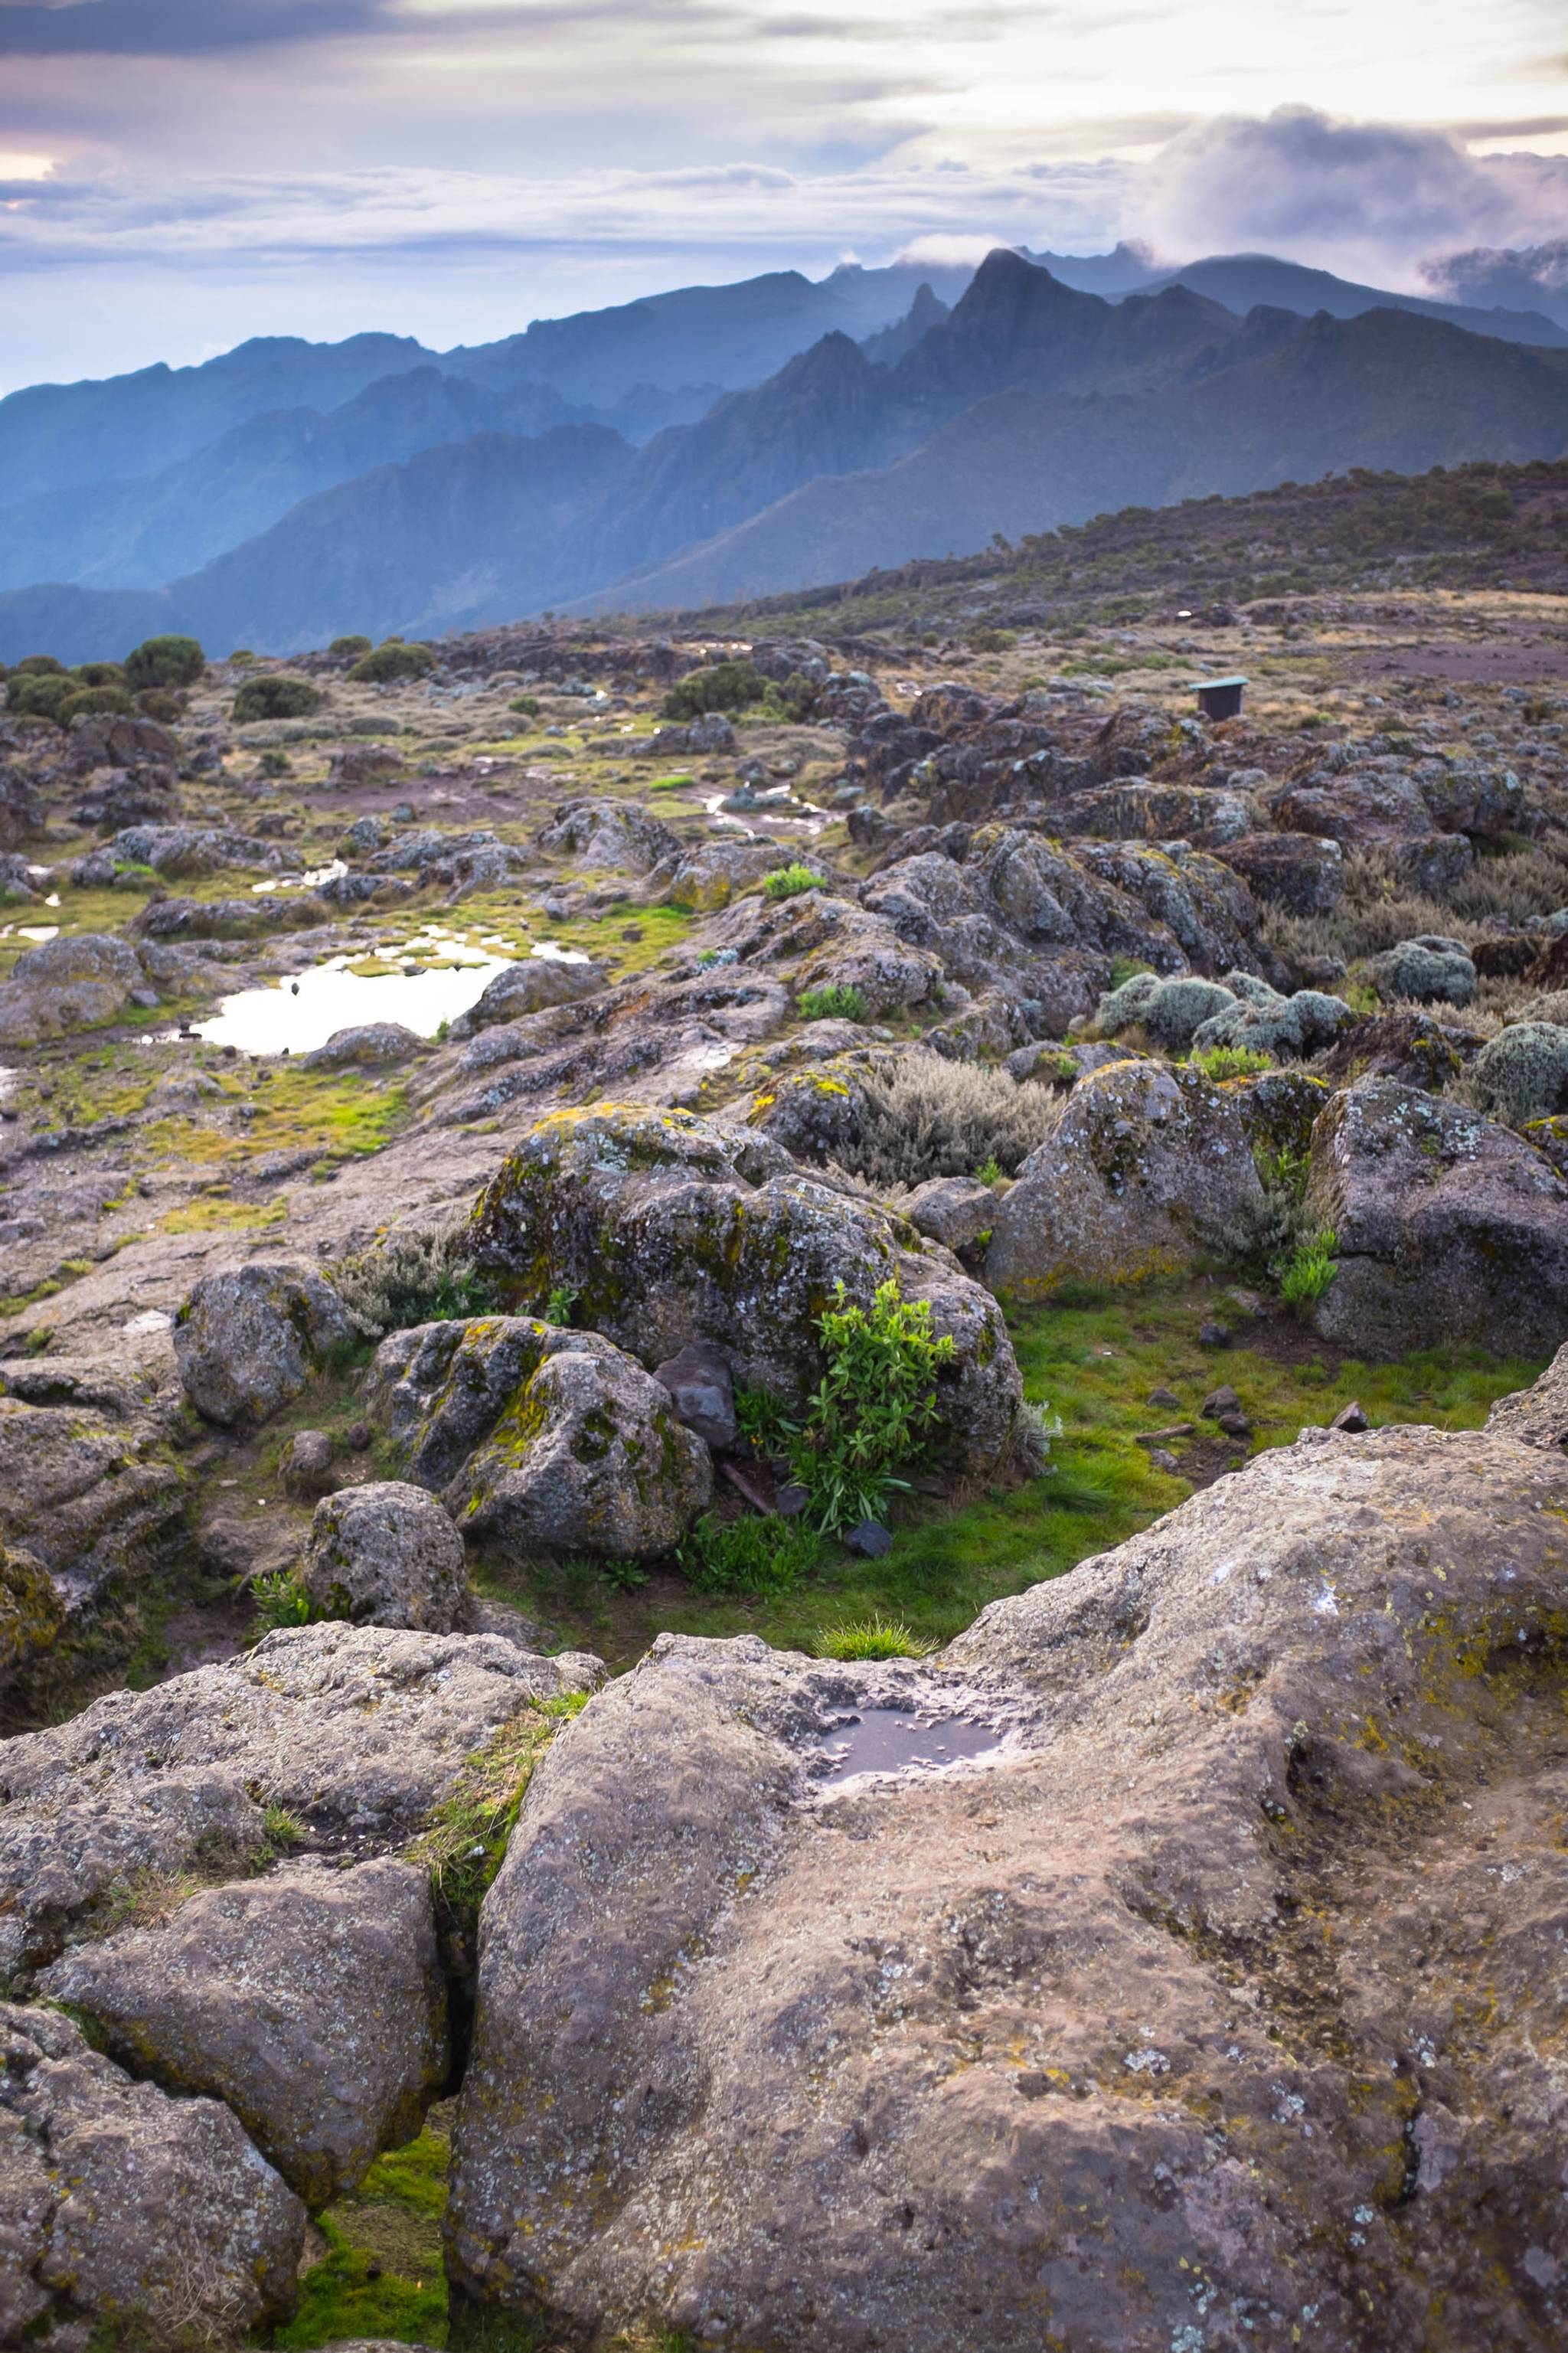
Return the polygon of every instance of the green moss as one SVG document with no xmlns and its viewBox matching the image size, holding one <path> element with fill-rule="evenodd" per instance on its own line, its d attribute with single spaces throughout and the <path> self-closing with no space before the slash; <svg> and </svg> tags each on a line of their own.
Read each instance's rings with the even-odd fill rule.
<svg viewBox="0 0 1568 2353">
<path fill-rule="evenodd" d="M 275 2348 L 311 2348 L 352 2338 L 385 2338 L 441 2348 L 447 2342 L 447 2299 L 441 2249 L 441 2221 L 447 2200 L 450 2126 L 445 2110 L 436 2109 L 417 2141 L 376 2161 L 359 2189 L 326 2211 L 318 2221 L 327 2253 L 300 2275 L 299 2308 L 293 2320 L 270 2339 Z"/>
</svg>

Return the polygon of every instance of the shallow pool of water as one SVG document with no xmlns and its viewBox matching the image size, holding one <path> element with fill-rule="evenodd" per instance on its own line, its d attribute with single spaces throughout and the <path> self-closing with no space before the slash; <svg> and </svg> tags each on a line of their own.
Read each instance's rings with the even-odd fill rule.
<svg viewBox="0 0 1568 2353">
<path fill-rule="evenodd" d="M 195 1036 L 251 1054 L 296 1054 L 314 1050 L 341 1029 L 379 1022 L 395 1022 L 423 1037 L 434 1036 L 443 1020 L 452 1020 L 473 1007 L 488 983 L 510 959 L 476 955 L 468 960 L 416 972 L 363 976 L 346 969 L 350 959 L 340 956 L 279 985 L 244 991 L 223 1001 L 215 1016 L 191 1026 Z"/>
<path fill-rule="evenodd" d="M 998 1750 L 1001 1737 L 994 1725 L 962 1716 L 933 1718 L 913 1710 L 869 1705 L 843 1719 L 827 1733 L 821 1746 L 829 1765 L 821 1785 L 829 1788 L 865 1774 L 926 1774 L 941 1771 L 961 1762 L 988 1757 Z"/>
</svg>

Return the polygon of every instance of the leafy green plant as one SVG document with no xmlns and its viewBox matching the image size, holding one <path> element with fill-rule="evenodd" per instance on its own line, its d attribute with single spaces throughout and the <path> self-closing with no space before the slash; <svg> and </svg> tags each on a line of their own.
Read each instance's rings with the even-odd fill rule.
<svg viewBox="0 0 1568 2353">
<path fill-rule="evenodd" d="M 738 1434 L 742 1440 L 762 1454 L 784 1454 L 799 1433 L 798 1425 L 787 1418 L 775 1399 L 766 1391 L 737 1383 L 734 1388 L 734 1404 Z"/>
<path fill-rule="evenodd" d="M 479 1906 L 501 1862 L 537 1761 L 563 1721 L 580 1713 L 587 1695 L 574 1694 L 546 1701 L 532 1701 L 465 1762 L 451 1795 L 433 1811 L 428 1826 L 409 1849 L 410 1858 L 427 1866 L 437 1906 L 443 1918 L 461 1934 L 471 1936 L 477 1926 Z"/>
<path fill-rule="evenodd" d="M 252 1635 L 258 1640 L 266 1632 L 281 1628 L 301 1627 L 311 1623 L 315 1613 L 308 1592 L 292 1571 L 281 1570 L 256 1578 L 251 1587 L 251 1597 L 256 1611 Z"/>
<path fill-rule="evenodd" d="M 531 718 L 538 716 L 541 707 L 539 697 L 524 692 L 512 699 L 508 705 L 510 712 L 519 715 Z"/>
<path fill-rule="evenodd" d="M 1258 1074 L 1273 1068 L 1273 1058 L 1268 1053 L 1249 1048 L 1220 1045 L 1194 1053 L 1191 1058 L 1192 1064 L 1202 1071 L 1210 1081 L 1215 1082 Z"/>
<path fill-rule="evenodd" d="M 1299 1242 L 1281 1277 L 1280 1291 L 1285 1303 L 1294 1313 L 1300 1313 L 1325 1294 L 1337 1276 L 1336 1252 L 1338 1240 L 1332 1229 L 1324 1229 L 1314 1237 Z"/>
<path fill-rule="evenodd" d="M 1267 1192 L 1282 1195 L 1292 1202 L 1300 1202 L 1304 1196 L 1310 1170 L 1310 1156 L 1306 1151 L 1297 1151 L 1287 1145 L 1272 1146 L 1261 1144 L 1254 1148 L 1254 1165 Z"/>
<path fill-rule="evenodd" d="M 542 1320 L 547 1324 L 563 1328 L 570 1328 L 574 1309 L 581 1294 L 578 1286 L 564 1282 L 557 1283 L 551 1291 L 545 1303 Z"/>
<path fill-rule="evenodd" d="M 290 764 L 285 752 L 276 747 L 269 747 L 261 753 L 258 764 L 261 773 L 271 777 L 278 777 L 290 774 Z"/>
<path fill-rule="evenodd" d="M 816 1319 L 826 1361 L 823 1379 L 808 1402 L 806 1421 L 791 1450 L 792 1468 L 811 1494 L 817 1525 L 828 1534 L 884 1516 L 891 1493 L 907 1485 L 896 1473 L 921 1451 L 937 1420 L 936 1375 L 956 1354 L 952 1336 L 932 1336 L 929 1302 L 904 1302 L 895 1279 L 878 1287 L 869 1310 L 847 1302 L 842 1281 L 837 1286 L 837 1303 Z"/>
<path fill-rule="evenodd" d="M 874 1614 L 863 1620 L 840 1621 L 825 1629 L 817 1640 L 816 1651 L 820 1657 L 840 1661 L 882 1660 L 927 1656 L 935 1649 L 935 1643 L 917 1639 L 906 1622 Z"/>
<path fill-rule="evenodd" d="M 676 1554 L 688 1583 L 697 1591 L 719 1594 L 759 1594 L 771 1599 L 793 1588 L 819 1564 L 822 1544 L 811 1525 L 774 1514 L 726 1521 L 710 1512 L 699 1520 Z"/>
<path fill-rule="evenodd" d="M 807 1021 L 837 1018 L 860 1023 L 867 1018 L 868 1009 L 863 992 L 854 984 L 825 984 L 804 991 L 797 1000 L 797 1012 Z"/>
<path fill-rule="evenodd" d="M 976 1181 L 987 1186 L 994 1186 L 1003 1179 L 1005 1173 L 995 1155 L 992 1153 L 973 1171 Z"/>
<path fill-rule="evenodd" d="M 796 860 L 784 867 L 773 870 L 763 877 L 762 886 L 764 894 L 770 901 L 780 902 L 824 886 L 825 878 Z"/>
</svg>

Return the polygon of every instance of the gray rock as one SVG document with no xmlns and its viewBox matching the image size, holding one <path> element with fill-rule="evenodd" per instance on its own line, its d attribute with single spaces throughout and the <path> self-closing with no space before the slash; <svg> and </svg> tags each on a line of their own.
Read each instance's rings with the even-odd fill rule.
<svg viewBox="0 0 1568 2353">
<path fill-rule="evenodd" d="M 328 1624 L 272 1633 L 241 1657 L 178 1676 L 145 1693 L 112 1692 L 65 1724 L 8 1741 L 0 1793 L 0 1985 L 47 1963 L 94 1925 L 118 1888 L 164 1883 L 196 1871 L 220 1878 L 242 1872 L 266 1840 L 264 1800 L 280 1803 L 328 1848 L 362 1856 L 403 1845 L 451 1791 L 467 1758 L 530 1703 L 588 1686 L 602 1671 L 580 1653 L 543 1660 L 495 1635 L 462 1637 Z"/>
<path fill-rule="evenodd" d="M 886 1527 L 872 1520 L 862 1520 L 847 1533 L 843 1540 L 847 1549 L 868 1559 L 879 1559 L 887 1556 L 893 1548 L 893 1536 Z"/>
<path fill-rule="evenodd" d="M 279 1471 L 287 1492 L 312 1501 L 327 1493 L 335 1483 L 334 1448 L 330 1435 L 319 1430 L 306 1430 L 296 1433 L 287 1440 L 279 1457 Z"/>
<path fill-rule="evenodd" d="M 91 2019 L 116 2061 L 151 2073 L 170 2093 L 208 2094 L 225 2101 L 268 2159 L 310 2208 L 320 2208 L 359 2182 L 378 2154 L 415 2137 L 448 2067 L 446 2006 L 427 1870 L 388 1856 L 342 1872 L 308 1862 L 195 1894 L 168 1923 L 78 1947 L 40 1978 L 40 1990 Z"/>
<path fill-rule="evenodd" d="M 1215 856 L 1243 877 L 1257 898 L 1298 916 L 1331 913 L 1342 892 L 1343 853 L 1340 842 L 1330 838 L 1282 831 L 1251 834 L 1215 844 Z"/>
<path fill-rule="evenodd" d="M 356 1622 L 448 1634 L 458 1621 L 466 1599 L 467 1583 L 463 1542 L 446 1510 L 424 1489 L 396 1480 L 348 1487 L 321 1500 L 315 1508 L 301 1565 L 300 1578 L 313 1603 L 325 1613 Z"/>
<path fill-rule="evenodd" d="M 1568 1347 L 1563 1347 L 1532 1387 L 1497 1402 L 1490 1409 L 1487 1428 L 1500 1435 L 1526 1444 L 1568 1452 Z"/>
<path fill-rule="evenodd" d="M 1337 1237 L 1338 1274 L 1314 1312 L 1321 1335 L 1363 1355 L 1392 1358 L 1417 1349 L 1473 1343 L 1503 1354 L 1547 1354 L 1568 1337 L 1568 1187 L 1530 1143 L 1476 1112 L 1390 1080 L 1367 1080 L 1336 1095 L 1313 1129 L 1308 1198 L 1321 1223 Z"/>
<path fill-rule="evenodd" d="M 1561 1623 L 1563 1458 L 1497 1435 L 1402 1429 L 1272 1449 L 1113 1552 L 991 1609 L 935 1662 L 835 1668 L 739 1641 L 661 1639 L 636 1672 L 605 1690 L 539 1767 L 481 1924 L 476 2036 L 455 2138 L 448 2250 L 462 2291 L 584 2340 L 638 2324 L 729 2345 L 1038 2353 L 1044 2332 L 1098 2353 L 1288 2340 L 1308 2306 L 1326 2346 L 1426 2343 L 1436 2298 L 1451 2344 L 1547 2345 L 1568 2326 L 1556 2089 L 1557 1972 L 1568 1913 L 1560 1863 L 1561 1715 L 1535 1697 Z M 931 1719 L 966 1720 L 989 1758 L 822 1786 L 826 1730 L 870 1708 L 901 1708 L 929 1748 Z M 1504 1641 L 1519 1671 L 1474 1672 Z M 1311 1907 L 1300 1904 L 1302 1855 L 1317 1857 Z M 1467 1990 L 1480 1985 L 1490 2008 L 1478 2034 Z"/>
<path fill-rule="evenodd" d="M 722 1351 L 739 1379 L 798 1407 L 822 1377 L 818 1315 L 842 1281 L 847 1300 L 867 1306 L 879 1283 L 895 1279 L 907 1300 L 929 1303 L 932 1333 L 953 1338 L 953 1360 L 939 1374 L 937 1445 L 949 1469 L 984 1478 L 1006 1454 L 1022 1387 L 997 1303 L 935 1246 L 910 1247 L 912 1230 L 866 1201 L 806 1176 L 777 1145 L 684 1113 L 605 1104 L 541 1121 L 503 1166 L 477 1205 L 473 1232 L 478 1261 L 538 1306 L 557 1283 L 574 1285 L 580 1319 L 647 1364 L 658 1364 L 694 1336 Z"/>
<path fill-rule="evenodd" d="M 1026 1159 L 1016 1182 L 997 1207 L 984 1275 L 992 1287 L 1037 1296 L 1072 1281 L 1137 1282 L 1169 1273 L 1230 1247 L 1240 1219 L 1262 1205 L 1263 1193 L 1235 1102 L 1192 1068 L 1127 1060 L 1085 1076 L 1068 1098 L 1055 1136 Z"/>
<path fill-rule="evenodd" d="M 403 1064 L 417 1057 L 424 1050 L 424 1042 L 416 1033 L 399 1023 L 383 1022 L 347 1028 L 334 1032 L 324 1044 L 302 1058 L 306 1068 L 387 1068 Z"/>
<path fill-rule="evenodd" d="M 679 1420 L 713 1451 L 726 1451 L 736 1444 L 737 1430 L 732 1377 L 728 1361 L 718 1351 L 700 1342 L 692 1342 L 655 1367 L 655 1378 L 671 1393 Z"/>
<path fill-rule="evenodd" d="M 25 1047 L 113 1020 L 146 986 L 146 977 L 133 945 L 114 934 L 66 934 L 25 951 L 16 958 L 8 979 L 0 986 L 0 1046 Z"/>
<path fill-rule="evenodd" d="M 263 1422 L 300 1393 L 331 1350 L 353 1343 L 354 1328 L 331 1285 L 308 1268 L 274 1261 L 205 1277 L 195 1287 L 175 1319 L 174 1347 L 180 1377 L 189 1401 L 205 1419 L 226 1426 L 250 1426 Z"/>
<path fill-rule="evenodd" d="M 154 1422 L 134 1412 L 131 1398 L 109 1391 L 89 1398 L 66 1376 L 47 1405 L 14 1393 L 16 1382 L 1 1379 L 0 1420 L 0 1481 L 5 1536 L 35 1556 L 65 1604 L 79 1609 L 112 1583 L 139 1577 L 157 1564 L 180 1529 L 185 1504 L 185 1481 Z M 51 1394 L 46 1384 L 17 1377 L 38 1395 Z"/>
<path fill-rule="evenodd" d="M 14 2347 L 43 2335 L 67 2345 L 82 2342 L 82 2316 L 115 2342 L 142 2332 L 155 2345 L 199 2339 L 232 2343 L 258 2324 L 285 2320 L 291 2313 L 306 2221 L 305 2208 L 256 2149 L 229 2109 L 213 2099 L 171 2097 L 152 2084 L 133 2082 L 108 2059 L 92 2051 L 78 2027 L 57 2011 L 0 2004 L 0 2339 Z"/>
<path fill-rule="evenodd" d="M 598 965 L 530 955 L 507 965 L 491 978 L 472 1008 L 451 1024 L 450 1034 L 456 1039 L 468 1039 L 487 1028 L 515 1021 L 547 1008 L 575 1003 L 603 987 L 605 976 Z"/>
<path fill-rule="evenodd" d="M 994 1226 L 999 1199 L 991 1187 L 970 1177 L 935 1177 L 915 1187 L 901 1203 L 903 1212 L 921 1233 L 955 1251 L 969 1248 Z"/>
<path fill-rule="evenodd" d="M 4 1691 L 39 1657 L 52 1649 L 65 1621 L 65 1602 L 54 1579 L 32 1553 L 0 1541 L 0 1691 Z"/>
<path fill-rule="evenodd" d="M 676 835 L 648 811 L 624 802 L 584 799 L 563 805 L 537 837 L 539 849 L 549 855 L 571 859 L 579 869 L 623 871 L 642 877 L 679 849 Z"/>
</svg>

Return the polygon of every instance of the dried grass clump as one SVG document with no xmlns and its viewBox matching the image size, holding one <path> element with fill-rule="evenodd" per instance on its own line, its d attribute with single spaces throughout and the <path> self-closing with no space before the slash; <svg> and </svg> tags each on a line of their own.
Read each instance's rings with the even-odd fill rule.
<svg viewBox="0 0 1568 2353">
<path fill-rule="evenodd" d="M 425 1224 L 393 1229 L 374 1249 L 332 1268 L 331 1279 L 353 1324 L 363 1337 L 374 1340 L 425 1322 L 450 1320 L 486 1313 L 489 1294 L 471 1259 L 470 1219 L 465 1211 Z"/>
<path fill-rule="evenodd" d="M 841 1166 L 878 1188 L 913 1187 L 933 1177 L 971 1175 L 992 1161 L 1009 1176 L 1052 1134 L 1060 1115 L 1060 1103 L 1052 1088 L 1029 1081 L 1016 1082 L 1005 1070 L 949 1060 L 923 1048 L 905 1054 L 889 1068 L 868 1073 L 856 1086 L 861 1107 L 859 1128 L 838 1153 Z"/>
</svg>

